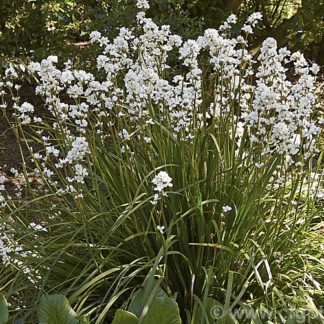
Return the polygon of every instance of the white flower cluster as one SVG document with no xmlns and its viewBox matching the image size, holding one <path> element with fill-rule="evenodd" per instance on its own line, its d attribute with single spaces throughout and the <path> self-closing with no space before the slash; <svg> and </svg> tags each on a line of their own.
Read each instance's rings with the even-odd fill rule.
<svg viewBox="0 0 324 324">
<path fill-rule="evenodd" d="M 142 9 L 148 9 L 150 8 L 149 4 L 147 0 L 137 0 L 137 8 Z"/>
<path fill-rule="evenodd" d="M 153 185 L 154 183 L 154 187 L 153 189 L 155 192 L 153 200 L 150 202 L 155 205 L 161 197 L 166 196 L 167 196 L 165 189 L 169 187 L 173 187 L 172 180 L 172 179 L 168 174 L 168 173 L 164 171 L 160 171 L 154 178 L 152 181 Z"/>
<path fill-rule="evenodd" d="M 5 266 L 12 265 L 17 269 L 24 273 L 30 282 L 35 283 L 35 279 L 40 279 L 39 270 L 32 270 L 21 260 L 30 256 L 33 258 L 39 257 L 36 253 L 32 252 L 28 252 L 24 251 L 22 247 L 18 245 L 14 238 L 14 231 L 7 222 L 2 222 L 0 225 L 0 263 Z M 48 231 L 43 227 L 33 222 L 29 224 L 29 228 L 35 231 Z M 19 255 L 19 258 L 16 256 Z"/>
<path fill-rule="evenodd" d="M 6 199 L 5 194 L 4 196 L 6 189 L 5 191 L 5 186 L 4 184 L 6 180 L 6 177 L 2 175 L 0 175 L 0 208 L 4 208 L 6 205 Z"/>
<path fill-rule="evenodd" d="M 255 150 L 258 158 L 251 157 L 251 164 L 261 169 L 268 157 L 278 154 L 291 164 L 303 162 L 316 153 L 315 138 L 319 132 L 318 123 L 311 118 L 316 99 L 314 94 L 315 74 L 319 71 L 316 65 L 310 66 L 299 52 L 291 54 L 287 49 L 277 49 L 276 41 L 271 38 L 265 40 L 256 59 L 249 53 L 246 34 L 251 34 L 262 14 L 254 13 L 246 20 L 240 36 L 231 36 L 231 29 L 238 19 L 232 14 L 218 30 L 208 28 L 202 37 L 183 41 L 180 36 L 172 34 L 170 26 L 158 26 L 141 11 L 137 16 L 138 27 L 143 31 L 137 37 L 130 28 L 120 28 L 118 36 L 112 41 L 97 31 L 91 32 L 91 42 L 97 42 L 103 50 L 96 60 L 100 78 L 83 70 L 73 69 L 69 60 L 63 69 L 56 68 L 57 56 L 51 56 L 39 63 L 30 63 L 28 69 L 40 80 L 35 92 L 44 98 L 44 107 L 52 116 L 54 121 L 51 125 L 59 138 L 44 133 L 41 118 L 31 118 L 31 114 L 35 114 L 33 106 L 28 102 L 19 103 L 19 97 L 14 99 L 16 117 L 24 124 L 38 124 L 39 134 L 43 141 L 45 151 L 34 154 L 43 175 L 51 178 L 57 169 L 71 170 L 66 175 L 67 191 L 81 194 L 72 186 L 83 182 L 88 173 L 85 160 L 91 153 L 87 139 L 89 134 L 95 132 L 104 143 L 109 142 L 111 137 L 121 152 L 132 156 L 136 147 L 151 148 L 153 141 L 150 132 L 145 131 L 156 126 L 165 127 L 171 135 L 179 141 L 191 142 L 203 127 L 210 127 L 211 131 L 217 133 L 220 125 L 226 123 L 233 125 L 227 134 L 235 144 L 237 155 L 241 147 Z M 18 90 L 13 81 L 17 73 L 11 68 L 6 71 L 5 81 L 0 83 L 0 90 L 3 94 L 10 87 Z M 293 64 L 295 75 L 293 80 L 287 80 L 287 64 Z M 149 9 L 147 0 L 137 0 L 138 9 Z M 179 62 L 184 73 L 177 74 Z M 203 83 L 209 84 L 209 88 L 203 91 Z M 138 141 L 135 148 L 132 141 Z"/>
<path fill-rule="evenodd" d="M 2 264 L 6 265 L 6 264 L 10 263 L 11 258 L 10 257 L 10 253 L 11 253 L 13 249 L 12 244 L 10 238 L 7 233 L 8 233 L 8 230 L 6 224 L 0 224 L 0 256 L 2 263 Z"/>
<path fill-rule="evenodd" d="M 257 23 L 258 21 L 262 19 L 262 14 L 259 12 L 255 12 L 257 13 L 252 13 L 248 18 L 245 24 L 243 25 L 242 30 L 248 34 L 253 34 L 253 28 Z"/>
<path fill-rule="evenodd" d="M 77 137 L 72 143 L 71 148 L 68 152 L 66 159 L 65 159 L 61 162 L 70 162 L 70 163 L 74 161 L 82 160 L 83 158 L 87 153 L 89 149 L 88 143 L 86 138 L 84 137 Z"/>
<path fill-rule="evenodd" d="M 315 139 L 319 132 L 319 128 L 312 119 L 313 107 L 315 106 L 316 100 L 314 93 L 315 87 L 315 77 L 313 73 L 318 71 L 318 67 L 315 64 L 310 68 L 302 55 L 298 52 L 291 55 L 287 49 L 283 48 L 278 51 L 276 41 L 272 38 L 268 38 L 263 42 L 258 59 L 260 64 L 258 68 L 254 99 L 245 119 L 249 127 L 252 141 L 263 146 L 262 156 L 274 153 L 286 156 L 289 163 L 295 163 L 301 159 L 306 160 L 316 152 Z M 294 64 L 296 76 L 301 76 L 293 83 L 285 78 L 287 69 L 285 65 L 291 62 Z M 299 155 L 302 150 L 303 155 Z"/>
<path fill-rule="evenodd" d="M 25 102 L 23 104 L 19 106 L 16 104 L 13 105 L 13 108 L 17 110 L 17 112 L 16 114 L 18 118 L 21 122 L 23 124 L 29 124 L 31 121 L 31 117 L 27 114 L 35 112 L 34 111 L 34 107 L 32 104 Z"/>
<path fill-rule="evenodd" d="M 68 181 L 71 182 L 84 183 L 84 179 L 87 175 L 88 177 L 88 172 L 86 168 L 79 164 L 77 164 L 73 166 L 73 171 L 74 169 L 75 174 L 73 178 L 68 178 Z"/>
</svg>

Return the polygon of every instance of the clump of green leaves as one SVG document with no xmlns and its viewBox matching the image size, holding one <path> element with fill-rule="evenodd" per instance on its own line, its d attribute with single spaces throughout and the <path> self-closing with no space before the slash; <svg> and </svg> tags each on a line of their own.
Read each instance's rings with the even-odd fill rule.
<svg viewBox="0 0 324 324">
<path fill-rule="evenodd" d="M 38 322 L 43 324 L 47 323 L 56 324 L 64 323 L 79 324 L 85 324 L 89 323 L 88 317 L 83 316 L 79 316 L 74 312 L 69 303 L 67 299 L 62 295 L 43 295 L 40 299 L 39 304 L 37 308 L 38 318 Z M 9 319 L 9 315 L 8 306 L 6 299 L 3 294 L 0 294 L 0 323 L 4 324 L 8 323 Z M 21 317 L 19 320 L 20 323 L 24 323 L 24 321 Z"/>
<path fill-rule="evenodd" d="M 141 11 L 137 16 L 138 30 L 121 29 L 117 37 L 111 41 L 99 32 L 92 32 L 91 39 L 103 48 L 97 59 L 98 74 L 94 74 L 74 68 L 69 61 L 62 70 L 58 65 L 58 57 L 53 55 L 39 62 L 31 62 L 28 67 L 29 75 L 37 80 L 36 93 L 42 97 L 47 114 L 39 119 L 33 105 L 19 98 L 19 86 L 14 86 L 19 73 L 12 67 L 7 69 L 1 87 L 12 92 L 13 106 L 2 103 L 6 114 L 12 108 L 17 141 L 24 140 L 33 158 L 33 176 L 38 186 L 34 191 L 27 166 L 17 181 L 20 186 L 12 197 L 6 192 L 2 199 L 1 229 L 7 234 L 1 237 L 4 267 L 0 269 L 0 284 L 5 287 L 11 304 L 27 319 L 34 318 L 34 309 L 44 293 L 65 295 L 78 314 L 90 316 L 98 322 L 126 316 L 140 321 L 149 315 L 149 307 L 156 307 L 156 293 L 163 291 L 163 300 L 170 304 L 184 322 L 203 323 L 217 319 L 234 321 L 239 311 L 263 310 L 280 321 L 287 320 L 283 310 L 306 309 L 321 319 L 319 304 L 323 264 L 310 242 L 310 237 L 321 250 L 323 241 L 315 224 L 321 220 L 320 207 L 319 169 L 313 169 L 312 159 L 317 155 L 315 143 L 319 128 L 311 110 L 317 105 L 313 87 L 318 66 L 309 65 L 301 54 L 278 48 L 273 37 L 264 41 L 256 62 L 249 53 L 247 41 L 261 15 L 257 12 L 246 20 L 240 35 L 230 33 L 237 17 L 232 16 L 217 30 L 209 29 L 196 40 L 183 40 L 167 26 L 159 27 Z M 287 80 L 286 63 L 292 64 L 296 80 Z M 170 67 L 175 58 L 182 69 Z M 5 191 L 6 178 L 2 176 L 1 191 Z M 115 312 L 119 308 L 129 311 L 137 316 L 121 311 Z M 36 151 L 35 141 L 42 147 Z M 25 196 L 18 189 L 25 187 Z M 141 290 L 144 281 L 148 289 Z"/>
</svg>

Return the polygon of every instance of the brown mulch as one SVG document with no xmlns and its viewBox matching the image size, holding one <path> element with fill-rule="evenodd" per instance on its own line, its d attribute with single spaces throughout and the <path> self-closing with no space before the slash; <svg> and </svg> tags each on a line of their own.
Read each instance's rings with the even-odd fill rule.
<svg viewBox="0 0 324 324">
<path fill-rule="evenodd" d="M 13 110 L 11 106 L 10 98 L 8 94 L 5 99 L 8 103 L 8 107 L 6 111 L 0 111 L 0 168 L 5 172 L 10 175 L 10 169 L 12 168 L 16 169 L 20 171 L 24 168 L 24 164 L 19 147 L 19 143 L 14 131 L 14 126 L 12 114 Z M 34 91 L 34 86 L 28 83 L 23 83 L 20 92 L 21 102 L 25 101 L 30 103 L 37 107 L 41 108 L 42 104 L 40 103 L 41 99 L 35 95 Z M 25 159 L 25 161 L 29 166 L 30 162 L 30 155 L 28 150 L 23 140 L 20 140 L 21 149 Z M 6 113 L 7 118 L 4 117 Z"/>
</svg>

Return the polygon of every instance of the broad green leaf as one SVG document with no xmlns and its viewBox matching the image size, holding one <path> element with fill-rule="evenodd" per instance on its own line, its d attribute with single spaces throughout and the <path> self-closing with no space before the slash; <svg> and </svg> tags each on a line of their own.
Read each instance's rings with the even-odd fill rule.
<svg viewBox="0 0 324 324">
<path fill-rule="evenodd" d="M 74 324 L 78 324 L 81 322 L 77 318 L 77 314 L 74 312 L 65 296 L 57 294 L 52 295 L 43 295 L 40 300 L 40 303 L 38 309 L 38 316 L 39 324 L 61 324 L 65 323 Z"/>
<path fill-rule="evenodd" d="M 146 301 L 144 300 L 145 294 L 145 290 L 146 289 L 142 288 L 137 291 L 136 291 L 128 309 L 131 312 L 135 314 L 139 317 L 141 314 L 144 307 Z M 159 297 L 164 297 L 168 298 L 168 296 L 164 291 L 162 288 L 158 287 L 158 288 L 155 294 L 154 298 Z"/>
<path fill-rule="evenodd" d="M 14 324 L 24 324 L 24 320 L 22 319 L 16 319 L 18 320 L 14 320 L 13 323 Z"/>
<path fill-rule="evenodd" d="M 203 304 L 203 302 L 196 299 L 196 303 L 194 309 L 195 314 L 194 315 L 194 319 L 196 323 L 207 323 L 211 324 L 216 323 L 216 320 L 222 315 L 223 309 L 223 305 L 218 302 L 214 299 L 210 298 L 207 298 L 205 304 Z"/>
<path fill-rule="evenodd" d="M 181 324 L 181 320 L 178 305 L 174 299 L 170 297 L 155 297 L 146 315 L 143 319 L 143 324 L 150 324 L 154 323 L 163 324 Z"/>
<path fill-rule="evenodd" d="M 213 323 L 222 324 L 237 324 L 238 322 L 235 318 L 232 313 L 227 314 L 223 313 L 225 312 L 224 305 L 223 305 L 216 300 L 211 298 L 207 298 L 206 302 L 203 304 L 202 302 L 198 303 L 197 302 L 197 307 L 195 317 L 195 322 L 200 323 L 204 323 L 215 324 Z"/>
<path fill-rule="evenodd" d="M 307 318 L 306 318 L 305 314 L 299 313 L 295 312 L 297 313 L 291 313 L 285 323 L 286 324 L 292 324 L 305 323 L 307 322 Z"/>
<path fill-rule="evenodd" d="M 143 320 L 142 324 L 150 324 L 154 323 L 163 324 L 180 324 L 181 322 L 178 305 L 175 300 L 167 295 L 162 288 L 159 287 L 156 292 L 153 300 Z M 145 289 L 142 288 L 136 292 L 129 307 L 129 311 L 139 316 L 141 315 L 146 302 L 145 302 L 144 298 L 145 294 Z"/>
<path fill-rule="evenodd" d="M 136 324 L 138 323 L 138 319 L 136 315 L 128 311 L 120 309 L 118 309 L 115 314 L 112 324 Z"/>
<path fill-rule="evenodd" d="M 228 314 L 218 319 L 217 324 L 237 324 L 240 323 L 236 320 L 232 314 Z"/>
<path fill-rule="evenodd" d="M 129 306 L 128 310 L 134 314 L 136 314 L 138 318 L 141 314 L 144 306 L 144 289 L 142 288 L 140 289 L 134 293 L 134 297 L 133 297 Z"/>
<path fill-rule="evenodd" d="M 296 318 L 290 317 L 286 320 L 285 324 L 293 324 L 304 323 L 302 322 Z"/>
<path fill-rule="evenodd" d="M 0 324 L 3 324 L 7 322 L 8 320 L 9 315 L 8 312 L 8 305 L 5 297 L 0 292 Z"/>
</svg>

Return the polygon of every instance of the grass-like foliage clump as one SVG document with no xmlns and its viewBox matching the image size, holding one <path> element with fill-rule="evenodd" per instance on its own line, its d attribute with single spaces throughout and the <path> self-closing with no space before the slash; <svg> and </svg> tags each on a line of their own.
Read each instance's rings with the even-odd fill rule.
<svg viewBox="0 0 324 324">
<path fill-rule="evenodd" d="M 184 40 L 172 34 L 168 26 L 158 26 L 144 14 L 148 6 L 147 1 L 138 1 L 137 29 L 122 28 L 115 39 L 109 40 L 98 32 L 91 33 L 91 41 L 100 45 L 103 53 L 96 58 L 98 73 L 74 69 L 71 60 L 59 69 L 57 56 L 51 56 L 39 63 L 31 61 L 23 74 L 36 81 L 35 94 L 42 99 L 42 107 L 36 107 L 19 97 L 21 74 L 9 67 L 1 81 L 2 109 L 6 117 L 13 108 L 13 129 L 20 143 L 24 141 L 32 155 L 31 171 L 27 166 L 17 178 L 17 191 L 7 190 L 5 175 L 0 177 L 1 230 L 0 247 L 0 289 L 8 299 L 10 316 L 31 321 L 36 320 L 36 309 L 43 294 L 64 294 L 77 314 L 89 316 L 91 322 L 110 323 L 117 309 L 137 309 L 139 321 L 145 320 L 154 304 L 157 294 L 165 294 L 177 303 L 183 323 L 248 322 L 261 323 L 266 318 L 278 324 L 302 316 L 319 322 L 323 321 L 323 241 L 321 233 L 323 204 L 319 169 L 321 157 L 316 147 L 320 121 L 314 118 L 314 109 L 317 105 L 314 85 L 319 66 L 308 64 L 301 53 L 278 48 L 273 38 L 265 39 L 256 58 L 250 54 L 248 40 L 261 16 L 257 12 L 248 18 L 239 35 L 233 36 L 231 29 L 237 18 L 232 14 L 218 30 L 209 29 L 195 40 Z M 6 94 L 11 94 L 11 101 L 5 102 Z M 128 313 L 117 313 L 121 316 L 136 316 Z M 134 299 L 142 301 L 134 306 Z"/>
</svg>

